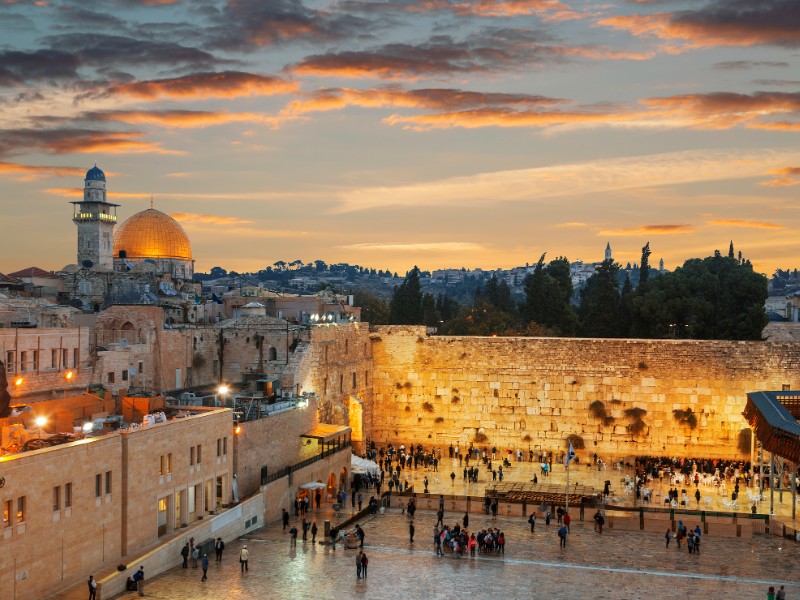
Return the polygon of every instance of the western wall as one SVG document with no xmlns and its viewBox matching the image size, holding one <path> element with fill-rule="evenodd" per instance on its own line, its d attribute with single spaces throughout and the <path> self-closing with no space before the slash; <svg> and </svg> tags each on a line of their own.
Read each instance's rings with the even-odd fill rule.
<svg viewBox="0 0 800 600">
<path fill-rule="evenodd" d="M 376 444 L 421 443 L 426 446 L 475 445 L 481 447 L 564 452 L 568 435 L 581 436 L 586 447 L 576 453 L 584 458 L 595 453 L 607 460 L 639 454 L 731 458 L 745 458 L 738 448 L 739 433 L 747 424 L 741 415 L 749 391 L 792 389 L 800 388 L 800 343 L 675 340 L 472 337 L 427 336 L 424 327 L 381 326 L 372 328 L 373 380 L 372 406 L 364 430 Z"/>
</svg>

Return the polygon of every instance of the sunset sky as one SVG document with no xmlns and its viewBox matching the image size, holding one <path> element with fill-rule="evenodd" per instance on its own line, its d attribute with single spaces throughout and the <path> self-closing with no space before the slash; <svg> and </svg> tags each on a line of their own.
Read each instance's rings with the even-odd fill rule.
<svg viewBox="0 0 800 600">
<path fill-rule="evenodd" d="M 33 265 L 52 270 L 76 261 L 76 231 L 69 202 L 81 198 L 84 172 L 95 163 L 107 173 L 109 200 L 120 204 L 119 222 L 150 205 L 174 216 L 189 234 L 199 272 L 217 265 L 241 271 L 258 270 L 279 260 L 342 262 L 403 272 L 412 266 L 506 268 L 535 262 L 542 253 L 587 261 L 601 260 L 608 241 L 618 262 L 636 262 L 646 241 L 671 270 L 687 259 L 727 250 L 730 239 L 761 273 L 800 265 L 800 0 L 477 0 L 296 1 L 288 0 L 0 0 L 0 198 L 3 202 L 0 271 L 7 273 Z"/>
</svg>

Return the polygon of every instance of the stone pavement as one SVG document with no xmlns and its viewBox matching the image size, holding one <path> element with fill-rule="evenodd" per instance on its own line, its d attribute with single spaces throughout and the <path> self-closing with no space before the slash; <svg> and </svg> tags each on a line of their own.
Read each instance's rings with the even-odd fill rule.
<svg viewBox="0 0 800 600">
<path fill-rule="evenodd" d="M 276 598 L 340 599 L 344 598 L 429 599 L 468 597 L 492 598 L 635 599 L 652 600 L 698 598 L 765 598 L 768 585 L 785 584 L 788 598 L 800 598 L 800 580 L 794 568 L 800 558 L 800 545 L 772 536 L 759 536 L 749 541 L 704 536 L 701 556 L 689 555 L 685 546 L 678 551 L 674 541 L 667 550 L 662 535 L 633 532 L 594 532 L 591 523 L 574 523 L 566 550 L 559 549 L 555 522 L 548 528 L 540 521 L 533 535 L 524 519 L 470 515 L 470 528 L 501 527 L 507 538 L 506 556 L 435 557 L 431 535 L 437 517 L 431 512 L 418 510 L 415 521 L 416 534 L 413 546 L 408 539 L 408 517 L 394 507 L 361 523 L 366 534 L 365 551 L 369 558 L 369 578 L 356 581 L 354 564 L 357 551 L 300 541 L 294 549 L 278 521 L 227 545 L 221 566 L 211 562 L 208 582 L 200 582 L 201 570 L 176 568 L 147 582 L 146 597 L 174 600 Z M 250 554 L 249 573 L 241 574 L 237 558 L 241 543 L 247 543 Z M 452 525 L 463 515 L 447 514 L 444 521 Z M 85 598 L 85 586 L 68 597 Z M 117 597 L 137 599 L 135 591 Z"/>
</svg>

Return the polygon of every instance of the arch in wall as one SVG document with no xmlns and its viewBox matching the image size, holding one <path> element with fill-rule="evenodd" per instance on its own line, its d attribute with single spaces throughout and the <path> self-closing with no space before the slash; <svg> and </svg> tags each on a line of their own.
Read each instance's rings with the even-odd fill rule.
<svg viewBox="0 0 800 600">
<path fill-rule="evenodd" d="M 339 489 L 346 490 L 348 489 L 348 471 L 346 467 L 342 467 L 339 478 Z"/>
<path fill-rule="evenodd" d="M 277 360 L 277 349 L 274 347 L 270 347 L 268 351 L 268 359 L 269 361 L 273 361 Z"/>
<path fill-rule="evenodd" d="M 123 331 L 131 331 L 135 329 L 134 325 L 129 321 L 127 321 L 119 328 Z"/>
<path fill-rule="evenodd" d="M 338 491 L 336 477 L 334 473 L 330 473 L 327 481 L 326 494 L 326 498 L 333 499 Z"/>
</svg>

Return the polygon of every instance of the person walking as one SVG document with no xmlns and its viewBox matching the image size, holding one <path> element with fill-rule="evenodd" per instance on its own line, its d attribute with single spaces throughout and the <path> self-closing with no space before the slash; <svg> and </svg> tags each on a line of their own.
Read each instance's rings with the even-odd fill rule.
<svg viewBox="0 0 800 600">
<path fill-rule="evenodd" d="M 357 579 L 361 579 L 362 577 L 362 562 L 361 558 L 363 554 L 363 550 L 359 550 L 359 552 L 357 556 L 356 557 L 356 563 Z"/>
<path fill-rule="evenodd" d="M 249 553 L 247 549 L 247 545 L 243 545 L 243 546 L 240 552 L 240 564 L 242 573 L 249 571 L 249 564 L 248 566 L 249 558 Z"/>
<path fill-rule="evenodd" d="M 560 541 L 560 548 L 566 548 L 567 528 L 566 526 L 562 524 L 562 527 L 558 529 L 558 534 Z"/>
<path fill-rule="evenodd" d="M 290 530 L 290 547 L 296 547 L 297 538 L 298 532 L 297 528 L 294 525 Z"/>
<path fill-rule="evenodd" d="M 187 569 L 188 567 L 188 560 L 190 555 L 190 551 L 189 542 L 186 542 L 184 546 L 181 550 L 181 555 L 183 560 L 182 564 L 182 568 Z"/>
<path fill-rule="evenodd" d="M 318 489 L 315 494 L 315 499 L 316 509 L 318 510 L 320 509 L 321 501 L 321 493 Z"/>
<path fill-rule="evenodd" d="M 302 526 L 302 537 L 303 541 L 307 541 L 307 537 L 308 531 L 310 527 L 310 523 L 304 518 L 303 517 Z"/>
<path fill-rule="evenodd" d="M 441 545 L 441 538 L 440 533 L 437 526 L 434 529 L 434 541 L 436 553 L 436 556 L 443 556 Z"/>
<path fill-rule="evenodd" d="M 191 556 L 192 564 L 192 568 L 198 568 L 198 560 L 200 557 L 200 551 L 199 547 L 195 547 L 192 551 Z"/>
<path fill-rule="evenodd" d="M 289 515 L 286 509 L 282 509 L 282 520 L 283 528 L 284 532 L 287 528 L 289 523 Z"/>
<path fill-rule="evenodd" d="M 315 521 L 312 524 L 311 528 L 312 540 L 312 544 L 316 542 L 316 536 L 318 532 L 318 528 Z"/>
<path fill-rule="evenodd" d="M 413 522 L 409 522 L 409 531 L 410 543 L 412 543 L 413 545 L 415 529 L 414 524 Z"/>
<path fill-rule="evenodd" d="M 362 578 L 366 579 L 367 578 L 367 574 L 368 560 L 367 556 L 362 550 L 361 555 L 362 577 Z"/>
<path fill-rule="evenodd" d="M 88 586 L 89 593 L 88 600 L 95 600 L 96 596 L 97 584 L 92 575 L 90 575 L 87 582 Z"/>
<path fill-rule="evenodd" d="M 133 581 L 136 582 L 137 590 L 139 596 L 144 596 L 145 583 L 144 574 L 144 569 L 143 564 L 136 573 L 132 577 Z"/>
<path fill-rule="evenodd" d="M 671 528 L 668 528 L 664 536 L 666 541 L 665 548 L 669 548 L 669 545 L 672 538 L 672 535 Z"/>
<path fill-rule="evenodd" d="M 436 526 L 442 525 L 440 526 L 444 527 L 443 520 L 443 512 L 441 509 L 437 511 L 437 519 Z"/>
<path fill-rule="evenodd" d="M 222 560 L 222 557 L 225 546 L 224 542 L 221 537 L 218 537 L 215 543 L 215 549 L 216 561 L 219 562 Z"/>
<path fill-rule="evenodd" d="M 532 512 L 528 520 L 530 527 L 531 533 L 534 533 L 535 531 L 536 513 L 534 512 L 536 511 Z"/>
<path fill-rule="evenodd" d="M 207 554 L 203 554 L 201 561 L 201 566 L 203 573 L 201 580 L 203 582 L 207 580 L 207 572 L 209 564 L 209 560 L 208 559 Z"/>
<path fill-rule="evenodd" d="M 567 532 L 570 533 L 570 526 L 571 518 L 567 512 L 565 512 L 563 516 L 563 523 L 566 528 L 567 528 Z"/>
<path fill-rule="evenodd" d="M 465 511 L 464 518 L 463 516 L 462 522 L 464 530 L 468 529 L 469 525 L 469 517 L 468 512 Z"/>
<path fill-rule="evenodd" d="M 783 585 L 782 584 L 776 593 L 775 598 L 777 600 L 785 600 L 786 596 L 785 594 L 785 590 Z"/>
<path fill-rule="evenodd" d="M 363 548 L 365 534 L 362 528 L 358 525 L 356 525 L 355 528 L 356 534 L 359 539 L 360 543 L 358 547 Z"/>
</svg>

